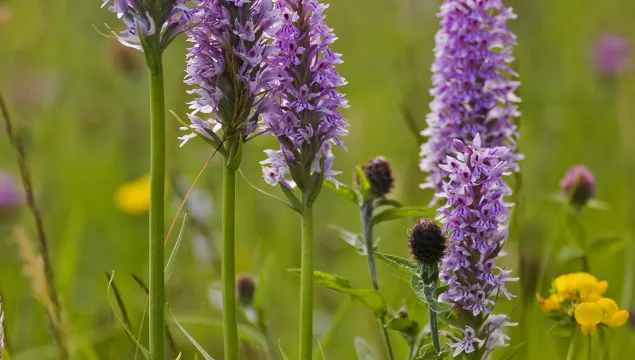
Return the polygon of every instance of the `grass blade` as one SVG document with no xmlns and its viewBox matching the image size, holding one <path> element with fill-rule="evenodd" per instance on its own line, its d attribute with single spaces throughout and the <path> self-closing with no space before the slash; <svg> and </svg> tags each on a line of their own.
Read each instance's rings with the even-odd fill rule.
<svg viewBox="0 0 635 360">
<path fill-rule="evenodd" d="M 184 232 L 185 227 L 187 220 L 188 212 L 185 212 L 182 223 L 180 231 L 175 244 L 172 251 L 164 270 L 165 285 L 166 287 L 168 283 L 174 268 L 175 263 L 177 254 L 180 247 Z"/>
<path fill-rule="evenodd" d="M 204 358 L 206 360 L 214 360 L 202 347 L 181 325 L 175 318 L 171 311 L 172 310 L 169 310 L 171 318 L 180 329 L 183 333 L 188 339 L 195 347 Z"/>
</svg>

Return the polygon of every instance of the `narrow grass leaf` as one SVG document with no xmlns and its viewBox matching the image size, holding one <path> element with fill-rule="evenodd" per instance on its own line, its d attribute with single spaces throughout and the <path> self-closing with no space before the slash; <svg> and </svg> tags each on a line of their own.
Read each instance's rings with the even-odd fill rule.
<svg viewBox="0 0 635 360">
<path fill-rule="evenodd" d="M 182 240 L 184 233 L 186 222 L 187 222 L 188 212 L 185 212 L 184 215 L 180 231 L 172 251 L 165 267 L 164 274 L 165 281 L 164 279 L 165 286 L 167 286 L 173 271 L 176 259 Z"/>
<path fill-rule="evenodd" d="M 297 212 L 301 211 L 297 208 L 297 205 L 293 205 L 280 198 L 265 191 L 257 187 L 247 180 L 246 176 L 244 174 L 241 169 L 238 169 L 238 171 L 246 183 L 255 190 L 282 203 L 291 209 L 296 212 Z"/>
<path fill-rule="evenodd" d="M 374 216 L 372 221 L 373 225 L 392 220 L 414 217 L 420 218 L 425 217 L 434 218 L 436 215 L 436 210 L 431 208 L 425 207 L 401 207 L 399 208 L 392 208 L 385 210 Z"/>
<path fill-rule="evenodd" d="M 170 309 L 169 308 L 170 315 L 172 319 L 179 328 L 192 344 L 199 352 L 204 358 L 206 360 L 214 360 L 203 348 L 181 325 L 175 318 Z"/>
<path fill-rule="evenodd" d="M 522 347 L 526 345 L 526 342 L 523 342 L 519 343 L 509 347 L 502 358 L 502 359 L 506 360 L 510 360 L 514 358 L 514 357 Z"/>
<path fill-rule="evenodd" d="M 110 295 L 115 273 L 113 271 L 108 283 L 107 292 L 107 298 L 112 311 L 115 316 L 129 336 L 137 346 L 137 347 L 142 353 L 147 360 L 151 359 L 150 353 L 139 341 L 132 333 L 130 329 L 126 325 L 117 312 L 113 303 Z"/>
<path fill-rule="evenodd" d="M 285 360 L 289 360 L 289 359 L 285 352 L 283 348 L 282 349 L 281 341 L 278 342 L 279 350 L 283 359 Z"/>
<path fill-rule="evenodd" d="M 355 337 L 354 343 L 357 356 L 358 360 L 379 360 L 379 358 L 374 350 L 370 346 L 366 341 L 366 340 L 361 337 Z"/>
</svg>

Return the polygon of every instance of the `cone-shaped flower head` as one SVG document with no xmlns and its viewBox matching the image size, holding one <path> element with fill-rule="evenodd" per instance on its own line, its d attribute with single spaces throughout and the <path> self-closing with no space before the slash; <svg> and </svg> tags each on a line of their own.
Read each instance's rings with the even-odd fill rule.
<svg viewBox="0 0 635 360">
<path fill-rule="evenodd" d="M 466 323 L 473 324 L 485 321 L 490 317 L 497 296 L 501 294 L 509 298 L 513 297 L 506 289 L 506 282 L 518 280 L 510 277 L 511 270 L 504 270 L 497 266 L 497 258 L 507 238 L 507 220 L 510 204 L 506 204 L 502 198 L 506 195 L 510 195 L 511 191 L 503 181 L 502 176 L 507 174 L 508 165 L 505 159 L 509 159 L 509 149 L 502 147 L 487 148 L 482 146 L 481 138 L 477 133 L 471 145 L 467 146 L 457 139 L 453 142 L 458 152 L 456 157 L 447 157 L 446 163 L 439 166 L 449 175 L 449 181 L 443 182 L 443 192 L 439 196 L 446 199 L 446 204 L 439 208 L 439 217 L 444 226 L 443 230 L 449 233 L 448 248 L 444 257 L 440 276 L 442 281 L 451 287 L 442 296 L 443 300 L 455 304 L 455 309 L 459 309 L 460 316 L 466 318 Z M 490 339 L 481 337 L 491 333 L 495 330 L 490 323 L 489 333 L 479 330 L 477 336 L 484 340 L 488 350 L 492 345 Z M 500 320 L 495 323 L 504 326 L 507 322 Z M 503 339 L 502 331 L 496 341 Z"/>
<path fill-rule="evenodd" d="M 379 156 L 362 165 L 363 172 L 370 185 L 370 194 L 381 199 L 386 196 L 391 190 L 394 184 L 393 172 L 390 164 L 387 159 L 381 156 Z M 359 176 L 356 172 L 354 180 L 358 188 L 359 186 Z"/>
<path fill-rule="evenodd" d="M 595 179 L 593 174 L 585 165 L 576 165 L 571 168 L 564 176 L 560 184 L 562 193 L 568 198 L 573 206 L 578 207 L 584 206 L 588 201 L 594 197 L 595 193 Z"/>
<path fill-rule="evenodd" d="M 446 247 L 446 240 L 439 225 L 435 221 L 426 219 L 421 219 L 410 232 L 409 241 L 409 251 L 413 258 L 422 265 L 437 265 L 441 260 L 444 254 Z"/>
<path fill-rule="evenodd" d="M 332 180 L 338 172 L 332 170 L 333 156 L 331 149 L 332 144 L 343 146 L 340 137 L 347 134 L 347 122 L 340 114 L 339 109 L 348 106 L 344 96 L 336 89 L 347 83 L 335 69 L 335 65 L 342 62 L 341 55 L 332 51 L 329 45 L 336 40 L 335 34 L 324 22 L 324 12 L 328 6 L 320 3 L 316 0 L 275 0 L 275 6 L 281 13 L 281 23 L 274 35 L 275 52 L 267 57 L 268 67 L 278 71 L 278 78 L 273 81 L 271 86 L 275 89 L 277 101 L 272 103 L 265 117 L 264 127 L 276 137 L 282 150 L 267 150 L 268 159 L 262 162 L 264 179 L 271 185 L 281 184 L 289 188 L 297 184 L 301 191 L 307 190 L 313 181 L 307 178 L 307 173 L 320 174 L 324 178 Z"/>
<path fill-rule="evenodd" d="M 180 33 L 184 31 L 190 22 L 196 20 L 194 16 L 196 10 L 186 7 L 187 0 L 108 0 L 103 0 L 102 7 L 106 7 L 125 23 L 126 29 L 118 34 L 115 34 L 120 42 L 127 46 L 143 51 L 143 38 L 159 33 L 161 37 L 159 46 L 161 51 Z M 196 2 L 201 2 L 204 0 L 193 0 Z"/>
<path fill-rule="evenodd" d="M 276 73 L 267 69 L 263 61 L 273 50 L 273 46 L 269 42 L 269 35 L 277 19 L 271 0 L 201 0 L 196 15 L 200 24 L 187 32 L 189 41 L 194 45 L 188 49 L 185 83 L 195 87 L 190 93 L 197 97 L 190 104 L 191 111 L 189 118 L 192 124 L 181 129 L 195 132 L 180 137 L 183 145 L 190 139 L 199 135 L 219 144 L 219 137 L 214 134 L 222 128 L 224 137 L 241 136 L 246 137 L 257 129 L 259 114 L 263 112 L 271 101 L 271 94 L 266 88 L 271 78 Z"/>
<path fill-rule="evenodd" d="M 421 133 L 428 139 L 421 147 L 421 169 L 428 174 L 424 187 L 433 188 L 438 194 L 442 189 L 442 182 L 448 173 L 440 166 L 446 163 L 446 155 L 455 156 L 456 150 L 453 140 L 458 139 L 468 144 L 480 133 L 483 147 L 496 147 L 506 145 L 509 149 L 506 158 L 509 167 L 516 168 L 515 161 L 521 158 L 514 153 L 517 131 L 511 120 L 519 115 L 516 104 L 520 100 L 514 93 L 518 85 L 516 72 L 509 65 L 513 61 L 512 48 L 516 43 L 516 37 L 507 26 L 507 21 L 516 17 L 511 9 L 505 7 L 501 0 L 445 0 L 438 15 L 442 26 L 436 36 L 435 60 L 432 66 L 433 99 L 427 120 L 428 128 Z"/>
</svg>

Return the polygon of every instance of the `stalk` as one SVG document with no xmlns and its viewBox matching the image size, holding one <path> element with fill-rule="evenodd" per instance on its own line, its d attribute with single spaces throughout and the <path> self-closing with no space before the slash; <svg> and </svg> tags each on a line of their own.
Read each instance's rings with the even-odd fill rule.
<svg viewBox="0 0 635 360">
<path fill-rule="evenodd" d="M 223 198 L 222 230 L 223 236 L 222 279 L 223 309 L 224 359 L 229 360 L 236 360 L 238 356 L 237 315 L 236 290 L 235 261 L 235 194 L 236 172 L 229 164 L 230 160 L 228 155 L 224 159 Z"/>
<path fill-rule="evenodd" d="M 379 291 L 379 284 L 374 255 L 373 232 L 372 218 L 374 207 L 371 199 L 363 203 L 361 209 L 361 218 L 364 234 L 366 253 L 368 268 L 374 290 Z M 391 360 L 395 360 L 388 332 L 385 326 L 386 324 L 384 316 L 378 318 L 381 327 L 382 333 L 389 359 Z"/>
<path fill-rule="evenodd" d="M 312 360 L 313 326 L 313 270 L 314 266 L 313 251 L 313 219 L 312 208 L 305 199 L 302 217 L 302 231 L 301 235 L 302 239 L 301 270 L 301 291 L 300 320 L 300 360 Z"/>
<path fill-rule="evenodd" d="M 575 348 L 575 344 L 577 336 L 577 331 L 574 331 L 574 333 L 571 339 L 570 345 L 568 350 L 566 360 L 573 360 L 575 355 L 576 350 Z"/>
<path fill-rule="evenodd" d="M 149 237 L 149 325 L 150 329 L 149 340 L 151 356 L 155 360 L 165 360 L 164 340 L 165 336 L 164 325 L 165 288 L 164 281 L 164 204 L 165 178 L 165 117 L 163 72 L 162 57 L 158 50 L 153 55 L 149 55 L 151 61 L 149 61 L 151 101 L 151 147 L 150 182 Z"/>
</svg>

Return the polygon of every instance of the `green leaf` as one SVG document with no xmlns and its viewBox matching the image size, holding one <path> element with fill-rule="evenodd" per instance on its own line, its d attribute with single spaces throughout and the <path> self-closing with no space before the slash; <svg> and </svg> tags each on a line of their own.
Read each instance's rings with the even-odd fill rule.
<svg viewBox="0 0 635 360">
<path fill-rule="evenodd" d="M 218 334 L 222 334 L 223 328 L 223 321 L 220 319 L 216 319 L 207 317 L 180 315 L 178 314 L 174 316 L 182 325 L 188 325 L 200 327 L 205 327 L 210 329 L 206 329 L 207 333 L 214 331 Z M 239 323 L 238 326 L 238 338 L 256 347 L 265 349 L 267 352 L 269 348 L 267 340 L 258 329 L 250 325 Z"/>
<path fill-rule="evenodd" d="M 445 284 L 447 285 L 440 286 L 435 289 L 433 293 L 433 297 L 436 299 L 442 294 L 446 292 L 450 287 L 450 285 L 449 284 Z"/>
<path fill-rule="evenodd" d="M 352 289 L 348 280 L 339 276 L 317 271 L 315 271 L 313 275 L 314 284 L 323 287 L 350 295 L 355 300 L 369 308 L 373 311 L 375 315 L 380 316 L 386 313 L 387 307 L 384 298 L 378 291 L 370 289 Z M 300 269 L 290 269 L 289 271 L 297 275 L 301 275 Z"/>
<path fill-rule="evenodd" d="M 587 206 L 590 208 L 603 211 L 605 210 L 609 210 L 610 208 L 609 204 L 606 203 L 602 201 L 596 199 L 592 199 L 587 202 Z"/>
<path fill-rule="evenodd" d="M 437 359 L 438 357 L 433 344 L 429 343 L 427 344 L 426 344 L 420 348 L 417 357 L 414 359 L 419 360 L 428 360 Z"/>
<path fill-rule="evenodd" d="M 180 351 L 176 359 L 174 360 L 180 360 L 181 358 L 182 353 Z"/>
<path fill-rule="evenodd" d="M 337 232 L 340 236 L 340 238 L 350 245 L 355 248 L 360 255 L 366 255 L 366 248 L 361 234 L 351 232 L 347 230 L 337 226 L 331 226 L 331 228 Z"/>
<path fill-rule="evenodd" d="M 257 187 L 247 180 L 246 176 L 244 174 L 241 169 L 238 169 L 238 171 L 241 175 L 242 176 L 244 181 L 251 187 L 257 191 L 278 201 L 282 203 L 291 209 L 297 212 L 297 213 L 301 213 L 301 204 L 299 208 L 298 206 L 299 202 L 297 200 L 294 195 L 294 197 L 297 203 L 292 204 L 288 203 L 282 199 L 263 190 Z M 285 186 L 281 186 L 284 194 Z M 286 192 L 285 195 L 286 197 Z"/>
<path fill-rule="evenodd" d="M 584 228 L 581 222 L 579 216 L 572 210 L 568 210 L 566 216 L 566 221 L 567 227 L 570 232 L 570 234 L 573 238 L 573 242 L 579 246 L 577 247 L 583 248 L 586 241 L 585 236 Z"/>
<path fill-rule="evenodd" d="M 147 360 L 150 360 L 151 358 L 150 352 L 146 349 L 132 333 L 130 329 L 126 325 L 117 312 L 114 308 L 110 294 L 111 293 L 112 283 L 114 279 L 114 271 L 113 271 L 108 283 L 107 292 L 107 298 L 113 313 L 121 325 L 132 340 L 142 353 Z"/>
<path fill-rule="evenodd" d="M 588 252 L 594 254 L 598 253 L 603 254 L 613 254 L 618 251 L 623 249 L 625 245 L 625 237 L 614 236 L 612 237 L 608 237 L 597 239 L 591 242 Z"/>
<path fill-rule="evenodd" d="M 357 166 L 356 168 L 359 182 L 359 188 L 360 186 L 359 192 L 362 202 L 370 197 L 370 188 L 371 186 L 361 166 Z"/>
<path fill-rule="evenodd" d="M 283 348 L 282 349 L 281 341 L 278 342 L 279 350 L 283 359 L 284 360 L 289 360 L 289 359 L 285 352 Z"/>
<path fill-rule="evenodd" d="M 328 180 L 324 180 L 323 186 L 335 192 L 343 197 L 343 198 L 356 205 L 358 205 L 359 201 L 359 196 L 357 192 L 351 188 L 347 186 L 343 185 L 339 185 L 339 186 Z"/>
<path fill-rule="evenodd" d="M 169 311 L 170 315 L 172 319 L 179 328 L 192 344 L 199 352 L 204 358 L 206 360 L 214 360 L 203 348 L 181 325 L 175 318 L 172 313 L 170 309 Z"/>
<path fill-rule="evenodd" d="M 427 304 L 430 309 L 436 313 L 442 313 L 448 311 L 452 308 L 451 304 L 440 302 L 438 302 L 437 298 L 433 296 L 436 286 L 432 284 L 425 284 L 423 280 L 420 277 L 412 275 L 411 280 L 411 286 L 413 291 L 420 300 Z"/>
<path fill-rule="evenodd" d="M 563 322 L 557 323 L 549 329 L 548 334 L 560 337 L 569 337 L 573 336 L 576 326 L 573 322 L 569 321 L 565 322 Z"/>
<path fill-rule="evenodd" d="M 348 279 L 335 275 L 319 271 L 314 271 L 313 276 L 313 280 L 314 284 L 320 286 L 328 288 L 335 290 L 340 290 L 351 289 L 350 283 Z M 288 271 L 292 273 L 301 276 L 301 269 L 289 269 Z"/>
<path fill-rule="evenodd" d="M 380 360 L 376 353 L 368 344 L 362 337 L 356 337 L 354 341 L 357 356 L 358 360 Z"/>
<path fill-rule="evenodd" d="M 188 212 L 185 212 L 182 223 L 180 231 L 172 251 L 165 267 L 164 274 L 164 282 L 165 286 L 167 286 L 174 268 L 175 263 L 177 254 L 181 244 L 183 236 L 188 214 Z"/>
<path fill-rule="evenodd" d="M 522 342 L 511 346 L 506 350 L 505 355 L 501 358 L 505 360 L 510 360 L 515 356 L 519 349 L 526 345 L 526 342 Z"/>
<path fill-rule="evenodd" d="M 423 217 L 434 218 L 436 215 L 436 209 L 425 207 L 403 207 L 399 208 L 391 208 L 383 211 L 373 217 L 372 221 L 373 225 L 376 225 L 383 222 L 397 219 L 415 217 L 419 218 Z"/>
<path fill-rule="evenodd" d="M 403 206 L 399 201 L 391 199 L 381 198 L 375 201 L 375 207 L 386 206 L 388 206 L 396 208 L 400 208 Z"/>
<path fill-rule="evenodd" d="M 411 275 L 420 276 L 421 272 L 420 266 L 413 260 L 392 255 L 386 254 L 381 253 L 376 251 L 374 254 L 376 258 L 382 261 L 407 274 Z"/>
<path fill-rule="evenodd" d="M 397 331 L 405 335 L 412 336 L 417 336 L 419 332 L 419 324 L 415 321 L 409 318 L 404 318 L 394 317 L 389 320 L 386 324 L 386 328 Z"/>
<path fill-rule="evenodd" d="M 575 245 L 567 244 L 561 248 L 557 255 L 557 262 L 563 264 L 569 261 L 581 259 L 584 255 L 584 251 Z"/>
</svg>

